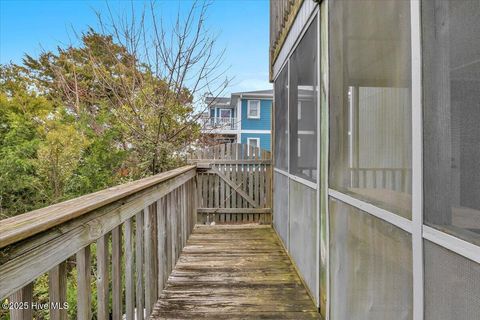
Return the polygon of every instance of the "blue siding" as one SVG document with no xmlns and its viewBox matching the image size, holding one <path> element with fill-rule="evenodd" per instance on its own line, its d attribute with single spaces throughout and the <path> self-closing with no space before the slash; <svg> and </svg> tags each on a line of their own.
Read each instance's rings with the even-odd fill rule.
<svg viewBox="0 0 480 320">
<path fill-rule="evenodd" d="M 241 106 L 242 104 L 242 123 L 241 121 L 242 130 L 271 130 L 271 118 L 272 100 L 260 99 L 251 99 L 254 100 L 260 100 L 260 119 L 248 119 L 247 114 L 248 99 L 242 99 Z"/>
<path fill-rule="evenodd" d="M 265 134 L 247 133 L 243 133 L 242 131 L 241 136 L 241 143 L 243 144 L 247 144 L 247 138 L 260 138 L 260 147 L 265 150 L 270 151 L 271 149 L 271 135 L 266 133 Z"/>
</svg>

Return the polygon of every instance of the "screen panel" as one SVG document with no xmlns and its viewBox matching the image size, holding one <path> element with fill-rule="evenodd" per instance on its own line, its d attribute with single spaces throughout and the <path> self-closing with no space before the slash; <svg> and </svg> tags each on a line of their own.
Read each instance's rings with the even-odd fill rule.
<svg viewBox="0 0 480 320">
<path fill-rule="evenodd" d="M 389 320 L 412 319 L 413 297 L 411 236 L 406 232 L 382 220 L 331 197 L 329 202 L 330 224 L 330 318 L 338 320 Z"/>
<path fill-rule="evenodd" d="M 480 318 L 480 265 L 449 250 L 439 246 L 427 240 L 424 240 L 424 254 L 425 270 L 424 274 L 425 288 L 425 320 L 471 320 Z"/>
<path fill-rule="evenodd" d="M 480 246 L 480 96 L 480 18 L 480 2 L 475 0 L 447 1 L 422 1 L 423 54 L 424 126 L 424 219 L 426 224 L 476 244 Z"/>
<path fill-rule="evenodd" d="M 288 188 L 289 178 L 284 175 L 274 171 L 274 175 L 273 212 L 273 220 L 274 226 L 276 230 L 281 238 L 286 248 L 288 248 L 288 226 L 289 220 L 288 213 Z"/>
<path fill-rule="evenodd" d="M 274 110 L 275 114 L 274 115 L 274 157 L 275 167 L 288 172 L 288 86 L 287 88 L 288 80 L 288 65 L 286 65 L 280 73 L 274 84 L 274 104 L 275 102 Z"/>
<path fill-rule="evenodd" d="M 289 251 L 297 266 L 311 293 L 315 294 L 317 283 L 317 269 L 316 258 L 319 253 L 317 251 L 317 207 L 316 190 L 303 184 L 290 179 L 289 185 L 289 208 L 290 212 L 289 217 L 289 233 L 290 237 L 289 242 Z"/>
<path fill-rule="evenodd" d="M 290 173 L 299 177 L 315 182 L 317 179 L 317 134 L 318 92 L 318 64 L 317 43 L 318 39 L 317 26 L 317 17 L 310 25 L 302 39 L 290 58 L 289 114 L 290 134 Z"/>
<path fill-rule="evenodd" d="M 371 203 L 407 218 L 411 218 L 411 78 L 410 1 L 345 0 L 330 2 L 330 120 L 330 169 L 329 184 L 335 189 Z"/>
</svg>

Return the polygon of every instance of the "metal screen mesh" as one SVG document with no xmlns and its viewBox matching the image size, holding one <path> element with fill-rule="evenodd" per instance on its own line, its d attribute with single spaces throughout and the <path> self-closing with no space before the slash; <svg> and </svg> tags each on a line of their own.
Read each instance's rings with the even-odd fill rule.
<svg viewBox="0 0 480 320">
<path fill-rule="evenodd" d="M 423 56 L 424 68 L 423 73 L 424 105 L 424 187 L 425 223 L 476 244 L 480 246 L 480 89 L 480 0 L 433 1 L 422 1 Z"/>
<path fill-rule="evenodd" d="M 315 292 L 317 284 L 315 259 L 318 254 L 316 245 L 317 241 L 317 210 L 316 191 L 310 187 L 290 179 L 289 198 L 290 221 L 289 226 L 290 233 L 289 248 L 290 253 L 297 265 L 300 272 L 311 292 Z"/>
<path fill-rule="evenodd" d="M 273 212 L 273 220 L 275 228 L 278 233 L 282 239 L 285 246 L 288 247 L 288 221 L 289 223 L 288 210 L 289 206 L 288 199 L 288 188 L 289 178 L 277 172 L 274 172 Z"/>
<path fill-rule="evenodd" d="M 287 85 L 288 81 L 288 66 L 285 66 L 274 83 L 274 113 L 274 143 L 275 167 L 287 171 L 288 169 L 288 89 Z"/>
<path fill-rule="evenodd" d="M 412 313 L 413 293 L 411 236 L 406 232 L 386 222 L 332 198 L 329 200 L 330 208 L 330 318 L 337 320 L 391 320 L 412 319 Z"/>
<path fill-rule="evenodd" d="M 314 19 L 292 55 L 290 59 L 290 79 L 289 94 L 290 154 L 290 173 L 311 181 L 316 181 L 317 177 L 317 141 L 318 81 L 317 77 L 318 69 L 317 40 L 318 42 L 317 27 L 317 19 Z"/>
<path fill-rule="evenodd" d="M 470 260 L 456 254 L 431 242 L 424 240 L 424 255 L 425 267 L 424 278 L 425 284 L 425 320 L 473 320 L 480 319 L 480 265 Z"/>
<path fill-rule="evenodd" d="M 374 0 L 346 0 L 344 1 L 330 1 L 329 21 L 330 25 L 330 114 L 330 173 L 329 182 L 332 187 L 340 191 L 351 194 L 407 218 L 411 218 L 411 72 L 410 1 Z"/>
</svg>

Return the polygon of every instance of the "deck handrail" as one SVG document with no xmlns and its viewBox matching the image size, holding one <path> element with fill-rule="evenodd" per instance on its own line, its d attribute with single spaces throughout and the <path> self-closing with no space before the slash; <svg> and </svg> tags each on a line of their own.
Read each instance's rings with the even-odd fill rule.
<svg viewBox="0 0 480 320">
<path fill-rule="evenodd" d="M 161 183 L 178 176 L 184 173 L 195 169 L 196 165 L 188 165 L 179 168 L 117 186 L 109 188 L 46 207 L 42 208 L 9 218 L 1 220 L 0 229 L 0 249 L 8 245 L 30 237 L 38 233 L 78 217 L 113 202 Z"/>
<path fill-rule="evenodd" d="M 77 319 L 90 319 L 96 305 L 97 319 L 119 319 L 125 316 L 127 320 L 148 318 L 157 299 L 186 242 L 196 223 L 271 223 L 272 174 L 271 155 L 268 151 L 246 145 L 230 143 L 199 150 L 187 156 L 188 165 L 163 173 L 107 189 L 0 221 L 0 299 L 18 303 L 33 302 L 34 283 L 48 275 L 49 302 L 64 303 L 67 298 L 66 282 L 76 274 Z M 32 319 L 32 308 L 10 310 L 11 319 Z M 50 319 L 67 319 L 67 310 L 50 309 Z M 97 290 L 96 303 L 92 303 L 93 296 L 92 285 L 95 281 Z M 0 310 L 0 318 L 5 315 L 6 310 Z"/>
<path fill-rule="evenodd" d="M 0 224 L 0 300 L 6 298 L 19 304 L 32 302 L 33 282 L 48 271 L 50 303 L 62 303 L 66 302 L 67 262 L 73 260 L 77 271 L 77 319 L 90 319 L 92 311 L 92 294 L 90 288 L 92 281 L 91 258 L 91 245 L 96 244 L 97 319 L 108 319 L 112 314 L 114 319 L 120 319 L 124 313 L 124 300 L 126 319 L 133 319 L 136 309 L 136 319 L 148 318 L 155 302 L 170 272 L 173 268 L 196 222 L 196 165 L 188 165 L 167 172 L 84 196 L 3 220 Z M 30 308 L 10 309 L 11 319 L 32 319 L 32 306 Z M 51 319 L 67 319 L 66 310 L 53 308 L 49 310 Z M 126 297 L 122 297 L 124 287 Z M 110 285 L 112 303 L 110 304 Z"/>
</svg>

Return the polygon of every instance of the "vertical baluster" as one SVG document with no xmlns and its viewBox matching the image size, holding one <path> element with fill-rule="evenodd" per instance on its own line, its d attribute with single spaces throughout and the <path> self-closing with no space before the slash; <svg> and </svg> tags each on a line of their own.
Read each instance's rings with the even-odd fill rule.
<svg viewBox="0 0 480 320">
<path fill-rule="evenodd" d="M 392 190 L 396 191 L 398 190 L 396 180 L 396 175 L 397 171 L 394 169 L 391 170 L 392 176 Z"/>
<path fill-rule="evenodd" d="M 177 262 L 180 255 L 181 250 L 182 246 L 182 242 L 181 221 L 181 186 L 176 189 L 176 235 L 177 239 L 176 248 L 175 263 Z"/>
<path fill-rule="evenodd" d="M 382 188 L 385 189 L 386 189 L 386 173 L 387 173 L 386 169 L 382 169 L 381 171 L 382 177 Z"/>
<path fill-rule="evenodd" d="M 236 177 L 237 185 L 239 185 L 238 189 L 242 189 L 243 187 L 242 182 L 242 174 L 241 176 L 242 164 L 241 166 L 240 164 L 236 166 L 236 171 L 235 173 Z M 235 145 L 236 149 L 236 160 L 242 159 L 241 158 L 241 144 L 237 144 Z M 242 197 L 238 194 L 237 197 L 236 208 L 242 208 Z M 233 218 L 230 214 L 229 217 L 228 221 L 229 221 Z"/>
<path fill-rule="evenodd" d="M 32 319 L 33 313 L 32 315 L 32 310 L 31 306 L 33 294 L 33 282 L 25 286 L 21 289 L 11 295 L 9 300 L 13 303 L 17 303 L 22 305 L 22 307 L 25 302 L 27 308 L 14 308 L 10 309 L 10 320 L 28 320 Z"/>
<path fill-rule="evenodd" d="M 135 296 L 135 287 L 134 283 L 135 279 L 134 274 L 134 248 L 133 227 L 132 223 L 133 219 L 132 217 L 125 222 L 125 286 L 126 296 L 125 300 L 126 306 L 126 320 L 134 320 Z"/>
<path fill-rule="evenodd" d="M 171 223 L 172 219 L 171 217 L 172 213 L 171 211 L 172 192 L 168 194 L 167 194 L 165 198 L 165 209 L 166 231 L 166 249 L 165 256 L 166 254 L 165 268 L 166 272 L 165 273 L 165 280 L 166 280 L 171 270 L 172 260 L 172 229 Z"/>
<path fill-rule="evenodd" d="M 248 180 L 248 173 L 249 175 L 248 169 L 249 165 L 244 163 L 242 172 L 243 176 L 243 189 L 247 194 L 248 192 L 248 184 L 247 186 Z M 245 160 L 249 159 L 248 154 L 248 145 L 244 144 L 243 147 L 243 152 L 242 156 L 244 160 Z M 243 206 L 244 208 L 248 208 L 248 202 L 245 200 L 243 200 Z M 243 217 L 242 220 L 244 220 Z"/>
<path fill-rule="evenodd" d="M 220 207 L 219 203 L 220 199 L 219 200 L 220 193 L 219 189 L 220 185 L 220 180 L 219 176 L 215 174 L 214 176 L 215 180 L 214 191 L 215 197 L 214 202 L 214 206 L 215 208 L 219 208 Z M 216 215 L 215 220 L 217 222 L 219 221 L 218 216 L 219 215 Z"/>
<path fill-rule="evenodd" d="M 187 210 L 186 191 L 187 193 L 186 186 L 187 181 L 186 183 L 182 185 L 182 199 L 181 197 L 182 205 L 182 249 L 185 247 L 188 235 L 187 232 L 188 227 L 187 226 Z"/>
<path fill-rule="evenodd" d="M 238 164 L 236 164 L 231 167 L 232 169 L 231 178 L 234 182 L 234 183 L 237 189 L 239 184 L 237 178 Z M 235 189 L 232 192 L 231 206 L 232 208 L 236 208 L 237 202 L 237 193 Z M 232 144 L 231 147 L 232 157 L 231 155 L 232 160 L 236 160 L 237 158 L 237 149 L 236 144 Z M 230 214 L 223 214 L 222 217 L 223 217 L 223 221 L 230 221 Z"/>
<path fill-rule="evenodd" d="M 213 175 L 209 173 L 207 175 L 207 184 L 208 182 L 206 197 L 207 206 L 205 207 L 212 208 L 213 206 L 213 198 L 212 194 L 213 192 L 212 179 Z"/>
<path fill-rule="evenodd" d="M 144 250 L 143 237 L 144 215 L 142 211 L 136 214 L 136 270 L 136 320 L 144 319 L 144 298 L 143 275 L 143 256 Z"/>
<path fill-rule="evenodd" d="M 265 175 L 266 175 L 265 179 L 266 199 L 266 207 L 271 208 L 272 208 L 273 204 L 272 203 L 272 165 L 270 164 L 268 165 L 266 165 L 266 170 Z M 271 157 L 269 153 L 268 159 L 271 160 Z"/>
<path fill-rule="evenodd" d="M 164 284 L 166 280 L 166 252 L 165 248 L 166 244 L 165 215 L 165 205 L 164 207 L 165 198 L 161 198 L 157 203 L 157 245 L 158 267 L 158 294 L 160 294 L 164 287 Z"/>
<path fill-rule="evenodd" d="M 120 225 L 112 230 L 112 309 L 113 319 L 120 319 L 122 315 L 122 298 L 123 294 L 122 287 L 121 276 L 122 270 L 121 265 L 122 247 L 121 249 L 122 237 L 122 226 Z"/>
<path fill-rule="evenodd" d="M 249 170 L 248 179 L 249 180 L 248 185 L 249 192 L 248 193 L 251 198 L 255 197 L 254 196 L 254 174 L 253 172 L 254 164 L 251 163 L 249 166 Z M 249 159 L 254 159 L 254 148 L 251 146 L 249 146 L 249 151 L 248 156 L 249 154 Z M 253 221 L 253 214 L 248 214 L 248 221 Z M 248 206 L 251 207 L 251 205 Z"/>
<path fill-rule="evenodd" d="M 108 274 L 109 262 L 108 233 L 97 240 L 97 282 L 97 318 L 100 320 L 105 320 L 109 319 L 109 283 Z"/>
<path fill-rule="evenodd" d="M 226 194 L 225 189 L 225 183 L 223 179 L 221 179 L 220 182 L 220 200 L 219 207 L 221 208 L 225 208 L 225 205 L 226 197 L 228 197 L 228 194 Z M 217 169 L 221 172 L 223 172 L 223 169 L 224 165 L 219 165 Z"/>
<path fill-rule="evenodd" d="M 203 184 L 202 178 L 203 174 L 201 173 L 197 173 L 196 178 L 197 188 L 198 196 L 197 198 L 199 202 L 201 207 L 203 207 L 202 202 L 202 182 Z"/>
<path fill-rule="evenodd" d="M 232 208 L 236 208 L 236 204 L 238 200 L 238 197 L 237 192 L 239 183 L 237 179 L 237 176 L 236 165 L 230 165 L 231 172 L 230 174 L 230 178 L 233 182 L 235 186 L 235 188 L 231 188 L 231 195 L 229 201 L 230 207 Z M 220 217 L 220 221 L 225 223 L 226 221 L 227 223 L 231 221 L 231 214 L 226 213 L 222 213 Z"/>
<path fill-rule="evenodd" d="M 63 262 L 58 265 L 49 271 L 49 299 L 50 303 L 59 306 L 59 308 L 50 308 L 50 320 L 67 320 L 67 308 L 63 304 L 67 301 L 66 297 L 67 293 L 67 275 L 66 264 L 67 263 Z"/>
<path fill-rule="evenodd" d="M 90 259 L 90 246 L 87 246 L 79 251 L 76 255 L 77 271 L 77 320 L 90 320 L 91 318 L 91 272 L 90 268 L 91 264 Z"/>
<path fill-rule="evenodd" d="M 259 171 L 261 166 L 256 163 L 255 162 L 254 169 L 254 176 L 255 174 L 254 183 L 254 195 L 255 203 L 259 206 L 260 206 L 259 195 L 259 189 L 260 185 L 259 181 L 260 173 Z M 255 149 L 254 147 L 254 157 L 256 161 L 260 161 L 259 152 L 260 154 L 260 149 L 256 147 Z M 256 216 L 254 220 L 258 219 L 258 215 L 254 215 Z"/>
<path fill-rule="evenodd" d="M 204 208 L 208 208 L 209 207 L 208 200 L 209 196 L 208 181 L 210 174 L 206 173 L 203 176 L 203 206 Z M 203 214 L 204 216 L 203 223 L 205 223 L 209 222 L 207 214 Z"/>
<path fill-rule="evenodd" d="M 190 233 L 193 232 L 193 229 L 196 223 L 198 218 L 197 217 L 198 199 L 198 198 L 194 196 L 197 194 L 195 189 L 196 187 L 196 183 L 195 185 L 194 180 L 192 180 L 191 187 L 192 188 L 191 190 L 192 194 L 190 194 L 194 197 L 193 201 L 192 210 L 191 215 L 192 213 L 192 224 L 191 228 Z"/>
<path fill-rule="evenodd" d="M 170 239 L 171 237 L 171 256 L 170 260 L 171 264 L 169 270 L 170 272 L 174 268 L 176 260 L 176 254 L 177 238 L 176 231 L 177 233 L 176 214 L 176 190 L 174 190 L 171 194 L 171 195 L 169 203 L 169 216 L 170 220 L 169 222 L 171 227 L 170 228 L 171 234 Z"/>
<path fill-rule="evenodd" d="M 150 316 L 152 308 L 155 302 L 156 298 L 156 291 L 157 287 L 155 274 L 156 254 L 154 231 L 155 222 L 154 221 L 155 213 L 153 210 L 153 206 L 145 206 L 144 212 L 145 226 L 144 240 L 145 244 L 145 301 L 146 315 L 147 319 Z"/>
<path fill-rule="evenodd" d="M 259 205 L 261 208 L 265 208 L 265 179 L 266 175 L 265 173 L 266 169 L 266 165 L 263 164 L 259 166 L 260 168 L 260 190 L 260 200 Z"/>
</svg>

